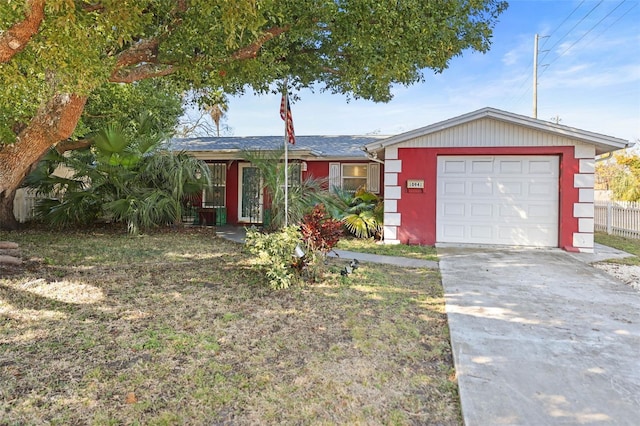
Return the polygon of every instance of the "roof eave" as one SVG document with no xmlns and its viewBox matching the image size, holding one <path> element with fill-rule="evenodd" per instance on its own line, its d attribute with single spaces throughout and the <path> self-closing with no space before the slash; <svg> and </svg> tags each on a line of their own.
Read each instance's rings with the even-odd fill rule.
<svg viewBox="0 0 640 426">
<path fill-rule="evenodd" d="M 595 145 L 597 153 L 601 154 L 633 146 L 629 141 L 613 137 L 536 119 L 492 108 L 485 108 L 446 120 L 385 139 L 381 141 L 376 141 L 363 146 L 368 152 L 376 152 L 397 144 L 419 137 L 424 136 L 472 121 L 487 117 L 506 122 L 527 127 L 581 141 Z"/>
<path fill-rule="evenodd" d="M 352 156 L 346 155 L 320 155 L 316 152 L 311 150 L 290 150 L 287 157 L 291 160 L 318 161 L 358 161 L 367 160 L 366 154 Z M 245 158 L 242 154 L 242 152 L 247 150 L 222 150 L 218 151 L 208 150 L 187 150 L 186 152 L 198 159 L 208 161 L 218 161 L 241 160 L 245 160 Z"/>
</svg>

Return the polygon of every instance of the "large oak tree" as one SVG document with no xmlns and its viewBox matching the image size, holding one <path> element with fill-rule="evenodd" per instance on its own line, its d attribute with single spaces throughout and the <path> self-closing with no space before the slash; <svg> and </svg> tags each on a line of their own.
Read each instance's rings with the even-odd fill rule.
<svg viewBox="0 0 640 426">
<path fill-rule="evenodd" d="M 493 28 L 507 3 L 496 0 L 112 0 L 13 0 L 0 2 L 0 227 L 16 226 L 12 211 L 13 195 L 29 170 L 48 149 L 72 136 L 90 93 L 106 83 L 125 84 L 151 78 L 169 78 L 182 90 L 209 88 L 236 95 L 248 87 L 264 93 L 275 82 L 287 77 L 290 85 L 300 88 L 319 84 L 323 90 L 376 101 L 389 101 L 392 84 L 411 84 L 421 80 L 423 70 L 444 71 L 451 59 L 469 49 L 484 52 L 489 48 Z"/>
</svg>

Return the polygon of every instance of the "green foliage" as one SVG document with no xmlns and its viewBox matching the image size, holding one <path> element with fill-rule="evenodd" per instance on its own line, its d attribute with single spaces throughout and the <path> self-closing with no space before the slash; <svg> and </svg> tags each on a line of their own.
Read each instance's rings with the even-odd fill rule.
<svg viewBox="0 0 640 426">
<path fill-rule="evenodd" d="M 138 128 L 141 122 L 138 118 L 146 114 L 151 118 L 158 132 L 165 134 L 171 133 L 177 124 L 179 117 L 183 115 L 182 96 L 180 89 L 169 80 L 149 79 L 127 84 L 104 83 L 92 92 L 89 97 L 82 116 L 74 134 L 75 137 L 82 138 L 100 131 L 116 122 L 120 125 L 128 136 L 132 137 L 146 132 Z"/>
<path fill-rule="evenodd" d="M 329 207 L 331 216 L 342 221 L 346 229 L 353 235 L 359 238 L 372 238 L 381 239 L 382 235 L 384 211 L 383 210 L 383 202 L 375 194 L 368 192 L 365 188 L 361 188 L 354 194 L 348 191 L 339 188 L 335 188 L 336 197 Z"/>
<path fill-rule="evenodd" d="M 106 0 L 101 2 L 48 0 L 45 9 L 45 19 L 24 50 L 0 66 L 0 143 L 12 143 L 17 130 L 29 123 L 38 108 L 57 93 L 91 94 L 110 82 L 143 80 L 158 75 L 173 83 L 172 93 L 176 94 L 191 89 L 209 88 L 229 94 L 242 93 L 248 85 L 260 93 L 272 91 L 272 83 L 286 76 L 294 88 L 309 87 L 321 82 L 323 90 L 378 101 L 388 101 L 391 97 L 390 89 L 394 84 L 408 85 L 420 81 L 424 69 L 441 72 L 448 67 L 450 60 L 468 49 L 484 52 L 488 51 L 493 28 L 508 3 L 496 0 L 429 2 L 418 0 L 387 2 L 376 0 L 325 1 L 307 0 L 285 1 L 225 0 L 177 2 L 172 0 Z M 0 30 L 5 30 L 24 19 L 25 2 L 0 2 Z M 153 42 L 148 50 L 136 52 L 144 42 Z M 91 125 L 87 116 L 87 131 L 95 131 L 101 125 Z"/>
<path fill-rule="evenodd" d="M 264 272 L 272 289 L 285 289 L 299 282 L 300 276 L 299 272 L 301 268 L 300 263 L 300 259 L 295 256 L 296 247 L 302 243 L 302 236 L 298 227 L 290 226 L 273 233 L 263 233 L 254 228 L 247 229 L 245 243 L 248 251 L 255 256 L 254 263 Z"/>
<path fill-rule="evenodd" d="M 599 162 L 596 166 L 596 189 L 600 188 L 611 190 L 615 200 L 628 201 L 640 201 L 640 157 L 637 153 L 633 153 L 628 151 L 622 151 L 615 154 L 612 159 L 605 162 Z"/>
<path fill-rule="evenodd" d="M 622 172 L 614 183 L 612 189 L 617 199 L 625 201 L 640 201 L 640 156 L 637 154 L 621 154 L 616 156 L 616 160 L 622 167 Z"/>
<path fill-rule="evenodd" d="M 183 153 L 173 153 L 162 150 L 160 137 L 149 123 L 139 123 L 139 138 L 129 139 L 119 126 L 110 126 L 95 137 L 96 144 L 89 149 L 73 152 L 65 157 L 52 149 L 25 182 L 27 186 L 35 189 L 39 194 L 54 197 L 41 200 L 36 209 L 39 217 L 47 223 L 56 227 L 66 227 L 78 224 L 88 224 L 100 219 L 126 223 L 129 232 L 136 233 L 141 229 L 180 222 L 182 216 L 183 200 L 192 192 L 199 192 L 209 180 L 209 169 L 203 162 Z M 51 173 L 61 165 L 69 171 L 68 177 Z"/>
</svg>

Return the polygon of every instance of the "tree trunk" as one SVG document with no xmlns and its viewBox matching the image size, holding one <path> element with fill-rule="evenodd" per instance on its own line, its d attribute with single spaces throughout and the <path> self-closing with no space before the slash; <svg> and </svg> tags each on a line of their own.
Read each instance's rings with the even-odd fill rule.
<svg viewBox="0 0 640 426">
<path fill-rule="evenodd" d="M 15 190 L 6 197 L 0 197 L 0 229 L 10 230 L 14 230 L 18 228 L 18 223 L 14 215 L 13 207 L 13 203 L 15 194 Z"/>
<path fill-rule="evenodd" d="M 17 222 L 13 214 L 13 200 L 17 189 L 35 162 L 52 146 L 70 137 L 78 122 L 86 101 L 86 96 L 81 96 L 70 94 L 57 94 L 47 104 L 40 108 L 27 127 L 20 132 L 15 143 L 3 146 L 0 150 L 0 228 L 9 229 L 15 229 Z"/>
</svg>

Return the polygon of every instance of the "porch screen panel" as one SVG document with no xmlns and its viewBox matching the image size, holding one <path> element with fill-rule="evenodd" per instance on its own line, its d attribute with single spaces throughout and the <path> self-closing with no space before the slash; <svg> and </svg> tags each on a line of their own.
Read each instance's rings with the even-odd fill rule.
<svg viewBox="0 0 640 426">
<path fill-rule="evenodd" d="M 261 199 L 260 195 L 262 190 L 261 185 L 261 178 L 259 169 L 254 167 L 246 167 L 242 169 L 242 185 L 241 216 L 256 221 L 261 220 L 260 216 L 261 206 Z"/>
<path fill-rule="evenodd" d="M 211 178 L 211 186 L 205 189 L 203 195 L 203 207 L 226 207 L 226 163 L 214 163 L 208 165 L 210 170 Z"/>
</svg>

